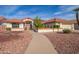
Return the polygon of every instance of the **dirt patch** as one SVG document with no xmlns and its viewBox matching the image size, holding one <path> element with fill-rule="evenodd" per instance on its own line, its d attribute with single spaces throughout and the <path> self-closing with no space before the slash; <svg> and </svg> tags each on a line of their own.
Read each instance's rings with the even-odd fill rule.
<svg viewBox="0 0 79 59">
<path fill-rule="evenodd" d="M 4 32 L 0 33 L 0 53 L 24 53 L 24 52 L 26 49 L 28 45 L 32 38 L 32 36 L 30 32 L 26 31 L 22 32 Z"/>
<path fill-rule="evenodd" d="M 58 33 L 42 33 L 46 36 L 47 36 L 54 46 L 58 53 L 68 53 L 66 54 L 71 53 L 71 54 L 74 53 L 79 53 L 79 33 L 72 33 L 68 34 Z"/>
<path fill-rule="evenodd" d="M 4 42 L 14 40 L 18 39 L 17 40 L 23 37 L 22 35 L 17 35 L 22 33 L 20 32 L 2 32 L 4 33 L 0 33 L 0 42 Z"/>
</svg>

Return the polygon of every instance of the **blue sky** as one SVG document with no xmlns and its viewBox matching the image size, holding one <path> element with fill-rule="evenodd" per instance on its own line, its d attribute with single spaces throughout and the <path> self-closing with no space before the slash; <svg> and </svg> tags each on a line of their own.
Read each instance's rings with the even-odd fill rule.
<svg viewBox="0 0 79 59">
<path fill-rule="evenodd" d="M 6 18 L 19 18 L 20 19 L 29 17 L 32 18 L 36 18 L 34 17 L 39 16 L 41 19 L 46 20 L 53 18 L 60 18 L 69 20 L 74 19 L 75 19 L 75 12 L 71 11 L 74 9 L 79 7 L 79 5 L 0 5 L 0 16 L 2 16 Z"/>
</svg>

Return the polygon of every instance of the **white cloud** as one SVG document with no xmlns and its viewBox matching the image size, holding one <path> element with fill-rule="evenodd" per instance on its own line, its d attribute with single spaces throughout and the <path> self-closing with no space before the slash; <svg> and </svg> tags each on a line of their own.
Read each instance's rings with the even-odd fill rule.
<svg viewBox="0 0 79 59">
<path fill-rule="evenodd" d="M 62 14 L 64 12 L 59 11 L 54 13 L 53 12 L 53 16 Z"/>
<path fill-rule="evenodd" d="M 61 11 L 67 12 L 72 11 L 76 8 L 79 8 L 79 5 L 64 5 L 66 6 L 62 6 L 58 7 L 62 10 Z"/>
<path fill-rule="evenodd" d="M 59 11 L 54 13 L 53 16 L 59 15 L 64 13 L 71 12 L 76 8 L 79 8 L 79 5 L 75 5 L 75 6 L 72 5 L 68 6 L 70 5 L 66 5 L 64 6 L 60 6 L 59 8 L 60 10 Z"/>
<path fill-rule="evenodd" d="M 15 14 L 18 15 L 26 15 L 32 13 L 30 11 L 26 12 L 28 11 L 19 11 Z"/>
<path fill-rule="evenodd" d="M 67 20 L 70 20 L 75 19 L 75 14 L 71 13 L 69 14 L 62 15 L 58 16 L 55 17 L 65 19 Z"/>
</svg>

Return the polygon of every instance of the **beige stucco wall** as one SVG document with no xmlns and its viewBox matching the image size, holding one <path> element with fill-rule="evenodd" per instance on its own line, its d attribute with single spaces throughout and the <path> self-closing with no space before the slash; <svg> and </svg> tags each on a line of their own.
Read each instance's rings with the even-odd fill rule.
<svg viewBox="0 0 79 59">
<path fill-rule="evenodd" d="M 10 23 L 4 23 L 4 25 L 8 28 L 12 28 L 12 24 Z"/>
<path fill-rule="evenodd" d="M 23 24 L 19 24 L 19 28 L 24 28 L 24 25 Z"/>
<path fill-rule="evenodd" d="M 72 24 L 62 24 L 61 22 L 60 27 L 60 28 L 65 29 L 75 30 L 74 29 L 74 25 Z"/>
<path fill-rule="evenodd" d="M 19 24 L 19 28 L 12 28 L 12 24 L 10 23 L 5 23 L 5 24 L 7 28 L 11 28 L 11 31 L 24 31 L 24 27 L 23 24 Z"/>
<path fill-rule="evenodd" d="M 9 28 L 12 28 L 12 24 L 10 23 L 4 23 L 5 26 Z M 19 24 L 19 28 L 24 28 L 23 24 Z"/>
<path fill-rule="evenodd" d="M 67 29 L 74 30 L 74 24 L 66 24 L 60 23 L 56 23 L 56 25 L 60 25 L 60 29 Z M 48 25 L 50 27 L 54 25 L 53 23 L 48 23 L 50 24 L 45 24 Z"/>
</svg>

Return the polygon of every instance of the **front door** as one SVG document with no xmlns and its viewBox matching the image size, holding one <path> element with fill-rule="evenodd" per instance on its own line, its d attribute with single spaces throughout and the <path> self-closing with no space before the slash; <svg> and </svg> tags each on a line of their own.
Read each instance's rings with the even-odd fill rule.
<svg viewBox="0 0 79 59">
<path fill-rule="evenodd" d="M 30 24 L 27 24 L 27 30 L 30 30 L 31 28 Z"/>
<path fill-rule="evenodd" d="M 32 27 L 31 22 L 26 22 L 25 25 L 24 25 L 26 30 L 30 30 Z"/>
</svg>

